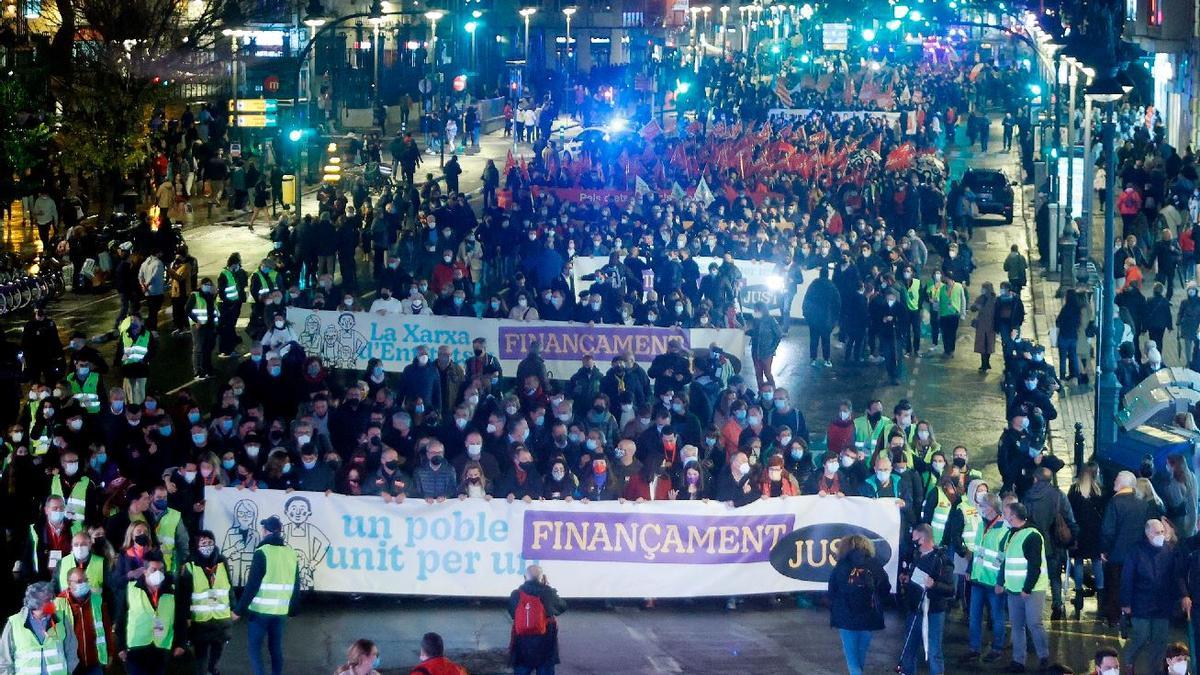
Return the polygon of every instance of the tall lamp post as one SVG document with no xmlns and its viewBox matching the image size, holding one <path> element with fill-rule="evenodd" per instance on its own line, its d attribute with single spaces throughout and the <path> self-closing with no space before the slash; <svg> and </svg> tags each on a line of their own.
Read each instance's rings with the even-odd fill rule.
<svg viewBox="0 0 1200 675">
<path fill-rule="evenodd" d="M 381 100 L 379 79 L 380 55 L 382 48 L 380 41 L 380 30 L 386 19 L 381 15 L 377 16 L 371 16 L 368 20 L 373 29 L 373 78 L 372 82 L 374 95 L 373 100 L 376 104 Z"/>
<path fill-rule="evenodd" d="M 316 72 L 316 49 L 312 49 L 318 30 L 328 22 L 329 18 L 320 0 L 311 0 L 306 9 L 306 13 L 302 21 L 309 29 L 309 43 L 307 95 L 307 108 L 306 113 L 310 111 L 318 91 L 315 82 L 317 77 Z M 305 120 L 310 119 L 311 115 L 305 114 Z M 307 165 L 303 168 L 307 172 Z M 297 90 L 300 85 L 297 81 Z"/>
<path fill-rule="evenodd" d="M 723 5 L 720 7 L 721 19 L 721 41 L 722 57 L 726 56 L 728 49 L 728 27 L 727 22 L 730 9 L 729 5 Z"/>
<path fill-rule="evenodd" d="M 571 23 L 573 15 L 577 12 L 577 7 L 572 6 L 561 9 L 565 17 L 566 29 L 566 56 L 568 63 L 573 70 L 574 61 L 573 56 L 571 30 Z"/>
<path fill-rule="evenodd" d="M 464 25 L 464 29 L 470 36 L 471 45 L 470 46 L 469 65 L 473 70 L 476 66 L 476 32 L 478 28 L 478 22 L 474 20 L 470 20 Z"/>
<path fill-rule="evenodd" d="M 1116 377 L 1117 357 L 1117 337 L 1114 333 L 1115 296 L 1112 266 L 1115 258 L 1114 242 L 1115 234 L 1115 180 L 1116 166 L 1114 145 L 1116 130 L 1113 118 L 1114 104 L 1127 93 L 1112 71 L 1107 76 L 1093 82 L 1084 93 L 1093 104 L 1104 104 L 1105 118 L 1103 129 L 1103 146 L 1106 159 L 1106 187 L 1104 211 L 1104 261 L 1102 265 L 1101 327 L 1099 344 L 1101 372 L 1098 382 L 1095 428 L 1095 448 L 1107 447 L 1116 441 L 1117 431 L 1116 420 L 1119 404 L 1120 385 Z"/>
<path fill-rule="evenodd" d="M 430 22 L 431 29 L 430 47 L 427 62 L 436 66 L 437 32 L 437 22 L 446 14 L 440 10 L 431 10 L 424 13 L 424 17 Z"/>
<path fill-rule="evenodd" d="M 519 10 L 519 15 L 524 19 L 524 51 L 525 71 L 528 73 L 530 62 L 530 25 L 531 17 L 537 12 L 537 8 L 533 7 L 525 7 Z"/>
</svg>

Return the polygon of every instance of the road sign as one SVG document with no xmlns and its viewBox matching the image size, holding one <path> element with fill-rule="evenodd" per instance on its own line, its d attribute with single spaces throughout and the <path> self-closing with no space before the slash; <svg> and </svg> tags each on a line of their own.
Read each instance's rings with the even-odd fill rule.
<svg viewBox="0 0 1200 675">
<path fill-rule="evenodd" d="M 228 110 L 243 113 L 275 113 L 278 108 L 278 99 L 229 99 Z"/>
<path fill-rule="evenodd" d="M 279 78 L 273 74 L 263 79 L 263 90 L 272 93 L 278 92 L 280 85 Z"/>
<path fill-rule="evenodd" d="M 278 119 L 277 115 L 271 114 L 240 114 L 235 117 L 235 126 L 253 128 L 274 127 L 278 125 Z"/>
<path fill-rule="evenodd" d="M 452 85 L 454 91 L 461 92 L 465 90 L 467 82 L 467 79 L 465 75 L 458 75 L 454 77 Z"/>
</svg>

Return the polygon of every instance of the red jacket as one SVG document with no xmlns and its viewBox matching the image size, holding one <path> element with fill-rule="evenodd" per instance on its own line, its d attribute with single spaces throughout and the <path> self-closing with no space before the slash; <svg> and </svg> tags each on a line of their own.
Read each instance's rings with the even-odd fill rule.
<svg viewBox="0 0 1200 675">
<path fill-rule="evenodd" d="M 1117 205 L 1118 211 L 1122 216 L 1126 215 L 1133 216 L 1138 214 L 1142 207 L 1142 197 L 1135 188 L 1127 191 L 1122 191 L 1117 198 Z"/>
<path fill-rule="evenodd" d="M 445 657 L 436 657 L 423 661 L 411 670 L 410 675 L 466 675 L 466 670 Z"/>
<path fill-rule="evenodd" d="M 670 499 L 669 493 L 672 487 L 670 480 L 661 476 L 654 485 L 654 492 L 652 496 L 650 485 L 644 478 L 639 470 L 628 477 L 623 495 L 624 499 L 635 501 L 640 498 L 649 501 L 665 501 Z"/>
<path fill-rule="evenodd" d="M 844 424 L 839 420 L 835 420 L 828 425 L 827 430 L 827 447 L 828 451 L 837 453 L 846 448 L 852 447 L 854 440 L 854 429 L 852 420 L 847 420 Z"/>
</svg>

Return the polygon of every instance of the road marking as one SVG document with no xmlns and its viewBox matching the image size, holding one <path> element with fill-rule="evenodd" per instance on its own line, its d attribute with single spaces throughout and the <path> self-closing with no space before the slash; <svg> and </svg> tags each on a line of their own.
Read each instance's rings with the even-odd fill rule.
<svg viewBox="0 0 1200 675">
<path fill-rule="evenodd" d="M 641 644 L 648 650 L 653 650 L 660 653 L 646 656 L 647 660 L 656 673 L 682 673 L 683 671 L 679 663 L 672 657 L 664 653 L 654 638 L 653 630 L 637 629 L 630 625 L 626 625 L 625 628 L 633 640 Z"/>
</svg>

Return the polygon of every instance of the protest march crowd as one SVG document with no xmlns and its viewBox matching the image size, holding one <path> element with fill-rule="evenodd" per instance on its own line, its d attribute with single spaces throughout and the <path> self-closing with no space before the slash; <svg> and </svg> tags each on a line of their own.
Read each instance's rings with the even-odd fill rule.
<svg viewBox="0 0 1200 675">
<path fill-rule="evenodd" d="M 296 557 L 273 516 L 232 542 L 205 529 L 205 489 L 288 490 L 434 502 L 460 499 L 617 501 L 710 500 L 736 506 L 803 495 L 887 499 L 900 512 L 900 572 L 893 585 L 867 537 L 844 538 L 825 597 L 851 673 L 864 673 L 871 637 L 897 607 L 905 631 L 899 671 L 939 673 L 999 661 L 1010 672 L 1054 668 L 1045 622 L 1079 618 L 1094 594 L 1098 621 L 1129 634 L 1122 651 L 1098 643 L 1092 672 L 1189 672 L 1189 649 L 1170 630 L 1200 587 L 1195 480 L 1188 459 L 1173 455 L 1168 471 L 1104 475 L 1089 463 L 1066 492 L 1056 483 L 1063 462 L 1045 447 L 1063 382 L 1089 378 L 1080 361 L 1095 330 L 1087 287 L 1072 289 L 1058 318 L 1060 369 L 1030 340 L 1020 293 L 1033 271 L 1016 246 L 1005 263 L 1007 282 L 972 284 L 975 193 L 948 179 L 944 157 L 961 123 L 986 152 L 990 110 L 1003 109 L 1005 150 L 1030 134 L 1018 104 L 1021 68 L 926 62 L 880 68 L 838 63 L 793 89 L 754 79 L 748 64 L 736 58 L 704 67 L 705 104 L 697 121 L 655 121 L 594 147 L 566 147 L 542 135 L 502 169 L 488 163 L 479 212 L 458 189 L 458 174 L 417 185 L 415 140 L 398 136 L 393 154 L 405 178 L 373 195 L 364 184 L 322 188 L 318 214 L 279 218 L 268 258 L 244 262 L 236 252 L 215 278 L 199 277 L 188 251 L 145 228 L 116 254 L 114 282 L 122 301 L 111 362 L 78 333 L 63 347 L 55 321 L 40 307 L 23 329 L 21 379 L 6 380 L 3 498 L 14 586 L 5 600 L 21 604 L 0 635 L 0 673 L 100 673 L 119 661 L 128 673 L 163 673 L 172 659 L 190 658 L 197 673 L 216 673 L 236 621 L 248 623 L 251 660 L 223 670 L 284 673 L 284 625 L 300 597 Z M 745 331 L 750 356 L 672 340 L 645 365 L 631 352 L 584 356 L 569 377 L 551 377 L 536 340 L 511 373 L 481 337 L 461 363 L 446 346 L 422 347 L 396 369 L 376 359 L 337 368 L 304 349 L 288 308 L 405 317 L 423 316 Z M 1130 335 L 1120 367 L 1125 390 L 1162 366 L 1162 330 L 1176 327 L 1192 341 L 1200 322 L 1200 301 L 1191 282 L 1176 320 L 1160 284 L 1145 298 L 1140 269 L 1154 269 L 1169 289 L 1178 269 L 1191 269 L 1196 218 L 1194 157 L 1162 154 L 1161 135 L 1125 110 L 1127 144 L 1120 150 L 1126 235 L 1115 270 L 1123 276 L 1121 315 Z M 993 448 L 971 448 L 937 436 L 937 423 L 905 400 L 841 401 L 833 419 L 806 420 L 802 402 L 775 381 L 775 354 L 792 327 L 795 302 L 807 326 L 810 364 L 894 384 L 917 358 L 953 358 L 963 322 L 971 323 L 983 373 L 998 351 L 1007 404 L 995 454 L 1001 481 L 982 479 Z M 533 566 L 510 601 L 515 672 L 551 673 L 558 659 L 555 617 L 567 608 Z M 186 164 L 218 199 L 229 171 L 212 118 L 170 121 L 155 137 L 169 160 L 154 184 Z M 215 398 L 159 391 L 153 366 L 190 333 L 195 377 L 216 382 Z M 453 673 L 441 636 L 428 634 L 415 673 Z M 765 299 L 747 300 L 744 267 L 769 264 L 780 281 Z M 370 673 L 380 661 L 374 642 L 358 640 L 338 673 Z M 949 618 L 968 624 L 969 642 L 942 652 L 945 623 Z M 51 233 L 64 225 L 45 202 L 30 215 Z M 245 578 L 231 576 L 227 559 L 252 560 Z M 169 297 L 174 331 L 169 337 L 158 313 Z M 573 275 L 573 265 L 599 257 L 591 274 Z M 236 326 L 248 303 L 249 327 Z"/>
</svg>

